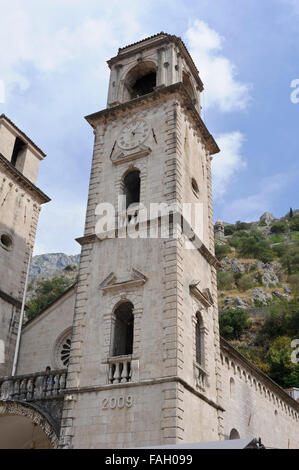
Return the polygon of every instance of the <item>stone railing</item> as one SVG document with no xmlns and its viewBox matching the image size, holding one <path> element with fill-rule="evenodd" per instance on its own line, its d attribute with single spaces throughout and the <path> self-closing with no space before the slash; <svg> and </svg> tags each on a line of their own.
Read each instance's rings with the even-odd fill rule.
<svg viewBox="0 0 299 470">
<path fill-rule="evenodd" d="M 49 373 L 44 372 L 12 377 L 6 377 L 0 378 L 0 400 L 10 400 L 27 401 L 45 399 L 52 397 L 63 397 L 62 391 L 66 388 L 66 384 L 67 370 L 56 370 Z"/>
<path fill-rule="evenodd" d="M 131 356 L 121 356 L 117 357 L 109 358 L 108 363 L 109 371 L 108 375 L 109 379 L 109 384 L 114 384 L 131 382 L 132 378 L 132 360 Z"/>
</svg>

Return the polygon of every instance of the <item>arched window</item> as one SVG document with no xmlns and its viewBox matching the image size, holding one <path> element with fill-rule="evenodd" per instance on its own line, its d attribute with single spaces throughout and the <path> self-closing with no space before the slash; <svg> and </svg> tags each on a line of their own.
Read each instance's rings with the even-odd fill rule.
<svg viewBox="0 0 299 470">
<path fill-rule="evenodd" d="M 236 429 L 232 429 L 230 433 L 229 440 L 233 440 L 240 439 L 240 435 L 238 431 Z"/>
<path fill-rule="evenodd" d="M 132 69 L 129 72 L 125 80 L 125 87 L 126 91 L 125 93 L 124 100 L 129 99 L 133 99 L 147 94 L 153 92 L 156 85 L 156 67 L 154 63 L 149 61 L 145 61 L 138 64 Z"/>
<path fill-rule="evenodd" d="M 116 309 L 114 313 L 113 341 L 111 355 L 112 357 L 119 356 L 132 355 L 133 351 L 134 322 L 133 309 L 132 303 L 128 302 L 124 302 L 119 305 Z"/>
<path fill-rule="evenodd" d="M 197 312 L 196 327 L 195 335 L 196 339 L 196 361 L 199 365 L 203 366 L 204 362 L 204 334 L 202 318 L 199 312 L 198 314 Z"/>
<path fill-rule="evenodd" d="M 126 209 L 132 204 L 141 202 L 140 201 L 140 172 L 137 170 L 133 170 L 126 174 L 123 180 L 123 192 L 126 197 Z"/>
</svg>

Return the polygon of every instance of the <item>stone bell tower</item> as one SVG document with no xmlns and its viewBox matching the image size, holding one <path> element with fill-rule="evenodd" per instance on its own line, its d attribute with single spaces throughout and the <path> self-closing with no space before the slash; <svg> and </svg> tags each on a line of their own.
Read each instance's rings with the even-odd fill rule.
<svg viewBox="0 0 299 470">
<path fill-rule="evenodd" d="M 36 231 L 41 205 L 51 200 L 42 191 L 35 186 L 40 162 L 45 158 L 45 154 L 13 122 L 4 115 L 0 115 L 0 122 L 0 351 L 3 345 L 4 358 L 0 358 L 0 377 L 11 374 L 22 299 L 30 252 L 34 245 Z"/>
<path fill-rule="evenodd" d="M 221 396 L 216 274 L 217 261 L 214 256 L 214 238 L 210 165 L 211 155 L 220 151 L 201 118 L 200 94 L 203 88 L 198 72 L 182 40 L 175 36 L 161 33 L 121 49 L 108 63 L 111 70 L 107 108 L 86 118 L 94 130 L 95 140 L 84 236 L 78 240 L 82 247 L 68 378 L 60 441 L 60 447 L 87 448 L 120 448 L 219 440 L 223 438 Z M 202 208 L 202 223 L 200 239 L 194 231 L 188 244 L 179 230 L 186 217 L 183 207 L 185 203 Z M 153 204 L 175 205 L 179 218 L 162 217 L 161 213 L 151 212 Z M 104 207 L 111 216 L 103 228 Z M 166 222 L 170 220 L 169 234 Z"/>
</svg>

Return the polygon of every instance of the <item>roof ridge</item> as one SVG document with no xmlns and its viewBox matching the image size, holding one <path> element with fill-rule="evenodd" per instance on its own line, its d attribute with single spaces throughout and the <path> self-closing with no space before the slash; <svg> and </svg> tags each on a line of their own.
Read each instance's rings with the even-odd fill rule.
<svg viewBox="0 0 299 470">
<path fill-rule="evenodd" d="M 0 115 L 0 119 L 4 119 L 18 132 L 39 152 L 43 157 L 46 157 L 46 154 L 42 151 L 40 147 L 39 147 L 28 137 L 26 133 L 25 133 L 10 119 L 3 113 Z"/>
</svg>

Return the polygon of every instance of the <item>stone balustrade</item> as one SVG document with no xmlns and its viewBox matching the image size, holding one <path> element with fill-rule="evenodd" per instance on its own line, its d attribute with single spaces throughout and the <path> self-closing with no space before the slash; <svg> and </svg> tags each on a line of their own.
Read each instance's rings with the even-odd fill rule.
<svg viewBox="0 0 299 470">
<path fill-rule="evenodd" d="M 66 388 L 66 384 L 67 370 L 60 370 L 52 371 L 49 373 L 43 372 L 19 376 L 9 377 L 4 377 L 0 378 L 0 400 L 6 400 L 30 401 L 34 400 L 45 399 L 52 397 L 63 397 L 62 391 Z"/>
<path fill-rule="evenodd" d="M 108 360 L 109 374 L 108 373 L 109 379 L 109 384 L 126 383 L 132 381 L 132 369 L 131 364 L 132 360 L 131 356 L 120 356 L 118 357 L 113 357 Z"/>
</svg>

